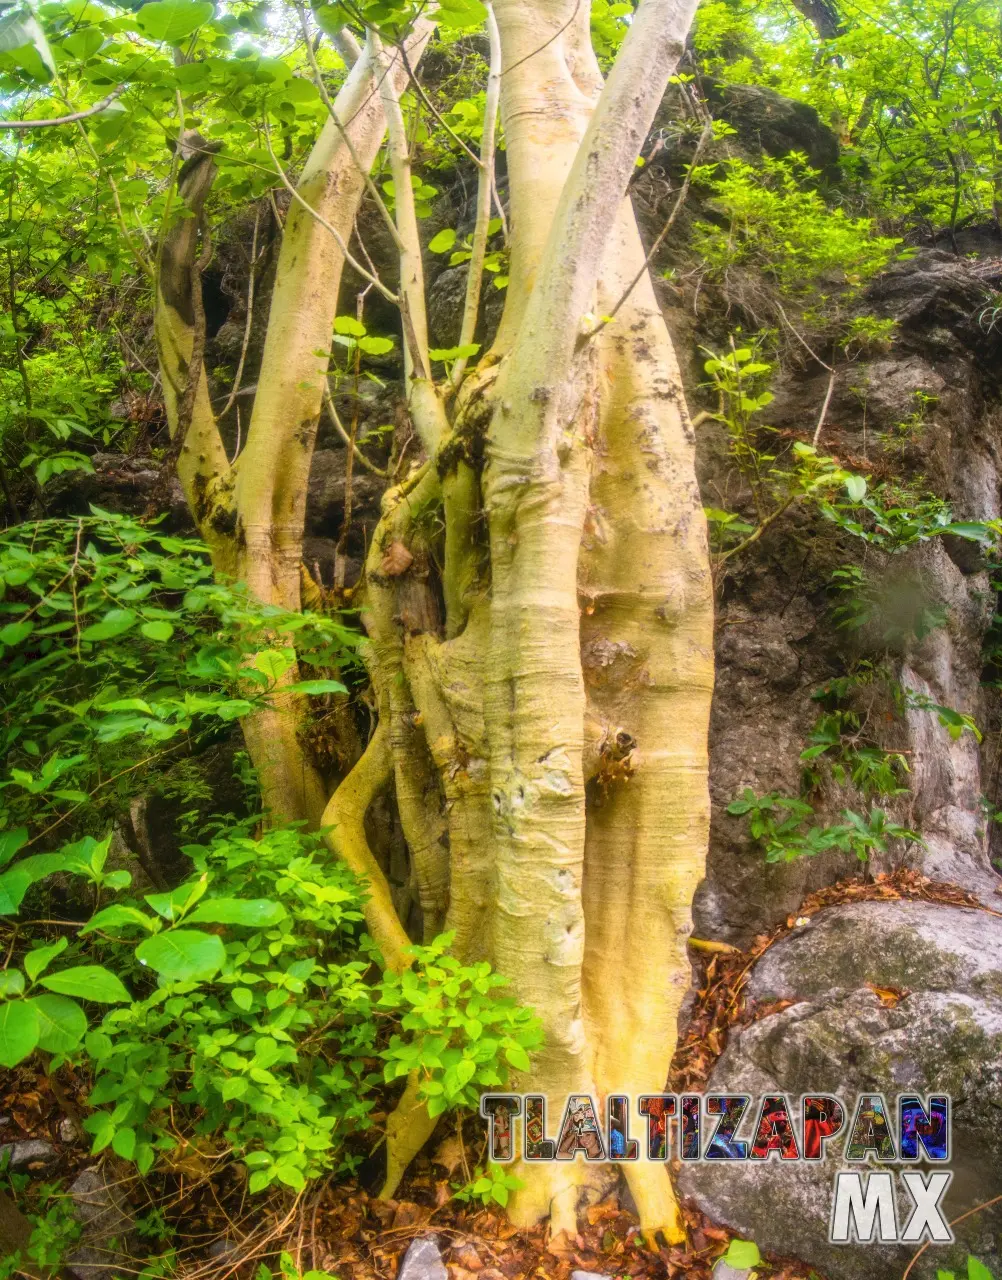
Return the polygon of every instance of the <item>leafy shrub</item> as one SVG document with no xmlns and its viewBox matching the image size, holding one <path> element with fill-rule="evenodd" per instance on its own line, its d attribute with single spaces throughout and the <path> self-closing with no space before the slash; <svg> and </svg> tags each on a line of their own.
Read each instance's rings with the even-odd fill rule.
<svg viewBox="0 0 1002 1280">
<path fill-rule="evenodd" d="M 918 840 L 916 833 L 890 820 L 882 809 L 873 806 L 867 816 L 848 809 L 842 811 L 843 823 L 819 827 L 811 822 L 815 815 L 813 807 L 804 800 L 773 792 L 759 796 L 747 787 L 742 795 L 728 806 L 727 813 L 747 818 L 751 835 L 762 844 L 767 862 L 786 862 L 831 850 L 852 851 L 860 861 L 867 861 L 874 852 L 885 852 L 890 839 Z"/>
<path fill-rule="evenodd" d="M 109 1147 L 144 1173 L 178 1147 L 242 1159 L 251 1171 L 249 1189 L 256 1192 L 277 1181 L 298 1190 L 326 1169 L 350 1167 L 356 1158 L 344 1148 L 348 1137 L 368 1127 L 377 1086 L 415 1072 L 431 1112 L 475 1104 L 481 1091 L 506 1084 L 509 1066 L 528 1070 L 527 1051 L 541 1041 L 535 1016 L 495 991 L 502 981 L 485 963 L 465 967 L 448 955 L 449 935 L 413 950 L 413 966 L 400 974 L 381 973 L 373 944 L 361 931 L 363 890 L 340 863 L 329 865 L 318 855 L 317 840 L 291 828 L 276 828 L 255 839 L 240 829 L 219 835 L 210 844 L 186 846 L 195 874 L 177 889 L 136 900 L 122 895 L 97 911 L 69 943 L 65 935 L 24 955 L 21 968 L 7 966 L 0 993 L 0 1062 L 10 1067 L 40 1048 L 93 1070 L 92 1111 L 84 1122 L 95 1154 Z M 108 845 L 88 838 L 50 857 L 59 861 L 45 866 L 89 876 L 98 887 L 110 887 L 101 870 Z M 87 1008 L 114 1004 L 88 1031 Z M 179 1128 L 178 1103 L 184 1104 L 189 1118 Z"/>
<path fill-rule="evenodd" d="M 897 238 L 876 235 L 872 219 L 850 217 L 841 209 L 830 209 L 816 189 L 819 175 L 810 169 L 803 154 L 793 153 L 783 158 L 763 156 L 755 166 L 737 158 L 699 168 L 699 177 L 712 191 L 712 204 L 723 219 L 723 226 L 701 220 L 694 225 L 693 248 L 715 275 L 722 275 L 729 267 L 746 263 L 765 273 L 787 294 L 801 296 L 814 291 L 822 277 L 834 277 L 837 286 L 858 289 L 889 264 L 900 242 Z"/>
<path fill-rule="evenodd" d="M 146 783 L 141 766 L 165 763 L 229 731 L 228 725 L 266 703 L 277 683 L 291 671 L 294 655 L 287 638 L 295 635 L 298 663 L 325 669 L 351 663 L 356 637 L 333 619 L 312 613 L 292 613 L 256 603 L 238 585 L 214 583 L 206 547 L 196 540 L 172 536 L 132 518 L 99 512 L 87 518 L 26 523 L 0 534 L 0 687 L 4 707 L 0 744 L 5 761 L 0 778 L 0 827 L 31 826 L 35 833 L 58 828 L 72 815 L 76 829 L 101 833 L 104 819 Z M 304 694 L 344 691 L 341 682 L 322 678 L 292 686 Z"/>
</svg>

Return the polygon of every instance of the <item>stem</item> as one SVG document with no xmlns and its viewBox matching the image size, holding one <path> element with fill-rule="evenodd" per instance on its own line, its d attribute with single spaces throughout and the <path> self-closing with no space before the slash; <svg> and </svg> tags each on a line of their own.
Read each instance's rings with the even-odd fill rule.
<svg viewBox="0 0 1002 1280">
<path fill-rule="evenodd" d="M 476 218 L 472 242 L 459 346 L 463 347 L 473 342 L 478 318 L 494 181 L 495 140 L 500 94 L 501 48 L 499 31 L 493 9 L 487 4 L 487 21 L 490 44 L 490 66 L 486 95 L 483 131 L 479 164 Z M 453 385 L 459 387 L 468 359 L 462 355 L 454 364 L 451 376 Z"/>
</svg>

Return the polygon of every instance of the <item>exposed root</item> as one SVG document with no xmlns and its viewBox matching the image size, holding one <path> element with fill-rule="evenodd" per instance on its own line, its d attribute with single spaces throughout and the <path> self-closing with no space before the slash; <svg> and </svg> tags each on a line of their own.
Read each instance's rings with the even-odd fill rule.
<svg viewBox="0 0 1002 1280">
<path fill-rule="evenodd" d="M 660 1232 L 668 1244 L 682 1244 L 685 1240 L 685 1227 L 667 1167 L 662 1163 L 642 1161 L 624 1163 L 622 1167 L 631 1194 L 636 1205 L 642 1232 L 646 1241 L 652 1242 Z"/>
<path fill-rule="evenodd" d="M 551 1239 L 563 1233 L 573 1240 L 577 1233 L 577 1211 L 582 1189 L 600 1174 L 601 1165 L 590 1165 L 581 1158 L 566 1162 L 528 1163 L 519 1159 L 512 1167 L 512 1173 L 524 1183 L 523 1187 L 513 1192 L 508 1208 L 509 1217 L 516 1226 L 528 1229 L 549 1218 Z"/>
<path fill-rule="evenodd" d="M 380 1194 L 380 1199 L 389 1199 L 393 1197 L 408 1166 L 430 1137 L 438 1120 L 430 1116 L 424 1102 L 418 1098 L 418 1079 L 416 1073 L 411 1073 L 407 1086 L 396 1108 L 387 1119 L 386 1142 L 387 1164 L 386 1180 Z"/>
<path fill-rule="evenodd" d="M 393 765 L 389 744 L 389 731 L 386 721 L 381 718 L 373 736 L 359 761 L 337 789 L 325 809 L 322 821 L 324 838 L 330 847 L 356 875 L 368 883 L 369 896 L 364 906 L 366 924 L 381 953 L 388 968 L 399 971 L 409 963 L 406 952 L 410 942 L 393 905 L 389 885 L 369 846 L 364 829 L 365 814 L 375 795 L 392 777 Z"/>
</svg>

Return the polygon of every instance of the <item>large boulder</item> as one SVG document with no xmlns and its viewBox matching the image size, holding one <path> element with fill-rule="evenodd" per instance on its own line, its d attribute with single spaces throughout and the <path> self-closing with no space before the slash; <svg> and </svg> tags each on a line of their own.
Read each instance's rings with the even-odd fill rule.
<svg viewBox="0 0 1002 1280">
<path fill-rule="evenodd" d="M 950 1221 L 1001 1192 L 1002 1188 L 1002 988 L 1002 918 L 984 911 L 913 901 L 860 903 L 828 909 L 770 949 L 756 967 L 748 988 L 752 1003 L 795 1002 L 746 1026 L 732 1038 L 712 1073 L 705 1091 L 730 1094 L 785 1093 L 796 1106 L 804 1093 L 836 1094 L 845 1101 L 849 1124 L 857 1096 L 882 1092 L 894 1113 L 896 1096 L 902 1092 L 945 1093 L 953 1099 L 952 1183 L 943 1202 Z M 821 1162 L 704 1162 L 683 1167 L 680 1187 L 705 1213 L 771 1252 L 799 1257 L 833 1280 L 899 1280 L 916 1247 L 833 1245 L 827 1241 L 836 1171 L 861 1168 L 843 1161 L 845 1132 Z M 964 1274 L 967 1252 L 980 1257 L 998 1274 L 1002 1258 L 1002 1213 L 997 1205 L 956 1226 L 957 1244 L 929 1247 L 911 1273 L 912 1280 L 929 1280 L 941 1268 Z M 899 1203 L 899 1221 L 907 1221 L 910 1200 Z"/>
</svg>

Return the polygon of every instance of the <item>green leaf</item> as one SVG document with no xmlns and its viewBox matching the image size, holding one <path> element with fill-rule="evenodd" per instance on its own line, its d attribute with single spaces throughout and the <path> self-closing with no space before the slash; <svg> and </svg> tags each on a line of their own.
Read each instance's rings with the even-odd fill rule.
<svg viewBox="0 0 1002 1280">
<path fill-rule="evenodd" d="M 197 880 L 188 882 L 169 892 L 145 895 L 145 900 L 161 917 L 169 922 L 179 921 L 203 896 L 208 886 L 208 878 L 204 875 Z"/>
<path fill-rule="evenodd" d="M 123 1159 L 132 1160 L 136 1145 L 136 1137 L 135 1130 L 128 1125 L 116 1130 L 111 1143 L 113 1151 Z"/>
<path fill-rule="evenodd" d="M 984 543 L 990 543 L 992 535 L 990 527 L 986 523 L 976 522 L 953 522 L 943 527 L 939 532 L 948 533 L 969 540 Z"/>
<path fill-rule="evenodd" d="M 278 650 L 270 649 L 256 653 L 252 661 L 252 666 L 273 681 L 279 680 L 292 666 L 292 659 Z"/>
<path fill-rule="evenodd" d="M 7 999 L 21 994 L 25 988 L 24 977 L 20 970 L 8 968 L 0 971 L 0 998 Z"/>
<path fill-rule="evenodd" d="M 319 679 L 302 681 L 289 686 L 289 691 L 309 695 L 320 695 L 328 693 L 347 693 L 347 687 L 337 680 Z"/>
<path fill-rule="evenodd" d="M 740 1240 L 735 1238 L 730 1241 L 728 1250 L 724 1257 L 724 1261 L 730 1266 L 736 1269 L 749 1269 L 759 1264 L 762 1260 L 758 1246 L 753 1242 Z"/>
<path fill-rule="evenodd" d="M 28 1001 L 19 1000 L 0 1005 L 0 1065 L 11 1068 L 26 1058 L 34 1051 L 39 1039 L 39 1028 L 37 1015 L 35 1010 Z"/>
<path fill-rule="evenodd" d="M 355 318 L 348 316 L 337 316 L 333 323 L 334 331 L 340 335 L 358 338 L 364 336 L 367 331 L 365 325 Z"/>
<path fill-rule="evenodd" d="M 141 963 L 150 967 L 167 981 L 180 981 L 212 978 L 225 962 L 225 948 L 220 937 L 199 931 L 180 929 L 158 934 L 140 943 L 135 953 Z"/>
<path fill-rule="evenodd" d="M 967 1262 L 968 1280 L 994 1280 L 990 1271 L 982 1262 L 970 1255 Z"/>
<path fill-rule="evenodd" d="M 130 629 L 136 622 L 137 616 L 133 610 L 111 609 L 102 620 L 83 629 L 80 633 L 81 640 L 88 641 L 98 641 L 114 638 Z M 158 3 L 170 3 L 172 0 L 158 0 Z"/>
<path fill-rule="evenodd" d="M 148 639 L 161 642 L 170 640 L 174 632 L 174 628 L 169 622 L 162 620 L 153 620 L 144 623 L 140 629 L 142 634 Z"/>
<path fill-rule="evenodd" d="M 378 355 L 385 354 L 393 349 L 394 344 L 392 339 L 378 336 L 366 336 L 358 339 L 358 346 L 361 351 L 371 355 Z"/>
<path fill-rule="evenodd" d="M 219 898 L 203 900 L 185 919 L 190 923 L 214 923 L 233 924 L 256 928 L 264 928 L 272 926 L 287 918 L 288 912 L 280 903 L 267 899 L 235 899 Z"/>
<path fill-rule="evenodd" d="M 435 361 L 447 362 L 461 358 L 468 358 L 477 354 L 480 349 L 480 343 L 470 343 L 449 348 L 437 349 L 431 349 L 428 353 L 430 358 Z"/>
<path fill-rule="evenodd" d="M 21 65 L 38 79 L 47 80 L 56 73 L 53 57 L 43 30 L 30 10 L 14 8 L 0 16 L 0 53 L 29 51 L 34 57 L 21 61 Z"/>
<path fill-rule="evenodd" d="M 510 1044 L 505 1047 L 504 1052 L 505 1057 L 509 1064 L 519 1071 L 528 1072 L 531 1067 L 530 1061 L 524 1049 L 520 1046 L 516 1044 Z"/>
<path fill-rule="evenodd" d="M 68 941 L 65 936 L 59 938 L 55 943 L 32 950 L 25 955 L 23 962 L 25 970 L 31 982 L 35 982 L 53 958 L 60 954 L 68 945 Z"/>
<path fill-rule="evenodd" d="M 102 1003 L 131 1003 L 131 996 L 118 977 L 102 966 L 86 965 L 72 968 L 41 979 L 41 985 L 52 991 L 90 1001 Z"/>
<path fill-rule="evenodd" d="M 39 1030 L 38 1047 L 49 1053 L 67 1053 L 77 1048 L 87 1031 L 87 1019 L 85 1013 L 76 1001 L 60 995 L 51 994 L 34 997 L 25 1002 L 35 1011 Z"/>
<path fill-rule="evenodd" d="M 146 4 L 139 10 L 136 19 L 139 29 L 151 39 L 175 45 L 188 37 L 213 16 L 214 6 L 206 0 L 155 0 L 155 2 Z"/>
<path fill-rule="evenodd" d="M 122 905 L 112 905 L 96 913 L 80 931 L 80 935 L 96 929 L 104 929 L 129 925 L 137 925 L 149 932 L 154 928 L 154 920 L 138 909 L 133 907 Z"/>
<path fill-rule="evenodd" d="M 15 829 L 0 832 L 0 866 L 5 866 L 28 840 L 28 831 L 26 827 L 20 827 Z"/>
<path fill-rule="evenodd" d="M 845 487 L 849 497 L 854 502 L 861 502 L 865 496 L 867 488 L 867 482 L 864 477 L 856 474 L 850 474 L 845 481 Z"/>
<path fill-rule="evenodd" d="M 455 230 L 450 228 L 445 228 L 437 233 L 429 243 L 428 247 L 431 252 L 438 254 L 446 253 L 451 250 L 456 241 L 457 235 Z"/>
<path fill-rule="evenodd" d="M 0 643 L 7 646 L 13 646 L 18 644 L 34 631 L 34 623 L 30 621 L 22 621 L 9 623 L 0 629 Z"/>
<path fill-rule="evenodd" d="M 247 987 L 234 987 L 230 993 L 231 998 L 236 1006 L 241 1010 L 246 1012 L 251 1009 L 253 1002 L 253 994 Z"/>
</svg>

